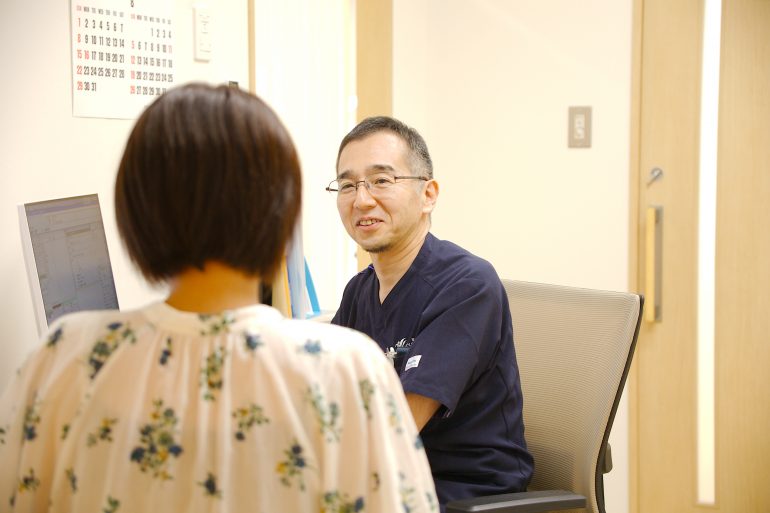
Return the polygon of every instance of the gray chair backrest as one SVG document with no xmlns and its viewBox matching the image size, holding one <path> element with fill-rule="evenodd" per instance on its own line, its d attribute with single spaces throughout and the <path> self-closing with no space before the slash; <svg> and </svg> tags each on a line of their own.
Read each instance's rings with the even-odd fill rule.
<svg viewBox="0 0 770 513">
<path fill-rule="evenodd" d="M 535 459 L 535 470 L 530 490 L 562 489 L 587 496 L 587 511 L 604 513 L 602 465 L 607 438 L 628 371 L 638 331 L 642 298 L 633 294 L 506 280 L 502 280 L 508 296 L 513 321 L 514 339 L 524 400 L 525 434 L 528 446 Z"/>
</svg>

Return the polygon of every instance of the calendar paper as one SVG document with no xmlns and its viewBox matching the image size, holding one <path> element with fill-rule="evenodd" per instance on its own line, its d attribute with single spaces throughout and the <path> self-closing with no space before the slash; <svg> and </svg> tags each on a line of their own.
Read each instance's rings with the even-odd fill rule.
<svg viewBox="0 0 770 513">
<path fill-rule="evenodd" d="M 138 117 L 146 106 L 174 84 L 175 72 L 173 35 L 176 30 L 172 22 L 173 0 L 71 0 L 71 35 L 73 115 L 79 117 L 90 117 L 132 119 Z"/>
</svg>

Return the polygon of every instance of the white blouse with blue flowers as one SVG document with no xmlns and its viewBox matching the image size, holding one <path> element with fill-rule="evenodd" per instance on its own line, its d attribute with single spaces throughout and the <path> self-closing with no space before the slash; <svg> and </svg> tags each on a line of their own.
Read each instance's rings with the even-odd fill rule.
<svg viewBox="0 0 770 513">
<path fill-rule="evenodd" d="M 0 512 L 264 512 L 428 512 L 439 511 L 428 463 L 396 374 L 375 343 L 359 333 L 337 326 L 285 319 L 278 311 L 261 304 L 210 316 L 177 311 L 163 302 L 132 312 L 85 312 L 62 317 L 53 326 L 42 347 L 30 357 L 0 400 Z"/>
</svg>

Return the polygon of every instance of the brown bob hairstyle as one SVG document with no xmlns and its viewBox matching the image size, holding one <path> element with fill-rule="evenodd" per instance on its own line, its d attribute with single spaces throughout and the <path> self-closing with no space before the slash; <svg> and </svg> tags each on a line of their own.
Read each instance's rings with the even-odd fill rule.
<svg viewBox="0 0 770 513">
<path fill-rule="evenodd" d="M 274 276 L 296 223 L 301 203 L 301 177 L 298 156 L 288 133 L 274 112 L 260 98 L 231 87 L 190 84 L 172 89 L 153 102 L 139 118 L 129 138 L 120 164 L 115 187 L 115 206 L 118 229 L 131 258 L 150 282 L 163 282 L 190 268 L 203 269 L 206 262 L 214 260 L 249 274 L 269 279 Z"/>
</svg>

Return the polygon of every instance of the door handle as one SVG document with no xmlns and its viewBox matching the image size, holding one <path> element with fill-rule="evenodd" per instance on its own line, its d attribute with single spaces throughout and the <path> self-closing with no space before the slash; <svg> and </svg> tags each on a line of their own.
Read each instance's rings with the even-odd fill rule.
<svg viewBox="0 0 770 513">
<path fill-rule="evenodd" d="M 646 303 L 649 307 L 645 308 L 644 315 L 645 321 L 650 323 L 661 322 L 662 316 L 662 227 L 663 206 L 648 206 L 646 212 L 646 240 L 645 263 L 645 289 Z"/>
</svg>

